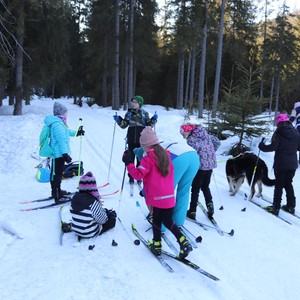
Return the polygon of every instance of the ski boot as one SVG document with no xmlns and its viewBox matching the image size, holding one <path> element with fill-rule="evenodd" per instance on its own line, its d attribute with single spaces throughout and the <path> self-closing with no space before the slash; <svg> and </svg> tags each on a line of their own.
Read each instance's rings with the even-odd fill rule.
<svg viewBox="0 0 300 300">
<path fill-rule="evenodd" d="M 184 235 L 179 238 L 178 242 L 180 246 L 180 250 L 179 257 L 181 259 L 185 258 L 193 249 L 191 245 Z"/>
<path fill-rule="evenodd" d="M 150 250 L 155 256 L 159 256 L 161 255 L 161 251 L 162 247 L 161 241 L 156 241 L 152 240 L 154 241 L 148 241 L 148 246 Z"/>
</svg>

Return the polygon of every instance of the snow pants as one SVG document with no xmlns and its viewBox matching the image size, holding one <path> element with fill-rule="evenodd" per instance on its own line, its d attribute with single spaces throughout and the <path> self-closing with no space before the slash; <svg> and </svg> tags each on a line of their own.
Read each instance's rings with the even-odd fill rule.
<svg viewBox="0 0 300 300">
<path fill-rule="evenodd" d="M 173 220 L 177 226 L 183 226 L 185 220 L 188 207 L 189 203 L 189 197 L 191 185 L 194 178 L 199 168 L 200 164 L 199 157 L 196 152 L 192 151 L 191 152 L 187 152 L 180 155 L 174 159 L 172 161 L 174 168 L 174 188 L 176 188 L 176 204 L 173 211 Z M 163 232 L 165 229 L 163 226 Z"/>
</svg>

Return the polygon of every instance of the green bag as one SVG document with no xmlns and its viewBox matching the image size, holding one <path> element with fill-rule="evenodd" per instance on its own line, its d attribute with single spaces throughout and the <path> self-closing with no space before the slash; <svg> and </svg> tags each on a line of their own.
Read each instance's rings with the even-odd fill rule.
<svg viewBox="0 0 300 300">
<path fill-rule="evenodd" d="M 40 143 L 40 148 L 39 155 L 43 157 L 55 158 L 54 153 L 54 152 L 50 145 L 50 138 L 51 130 L 51 126 L 44 125 L 40 134 L 40 139 L 39 137 Z"/>
</svg>

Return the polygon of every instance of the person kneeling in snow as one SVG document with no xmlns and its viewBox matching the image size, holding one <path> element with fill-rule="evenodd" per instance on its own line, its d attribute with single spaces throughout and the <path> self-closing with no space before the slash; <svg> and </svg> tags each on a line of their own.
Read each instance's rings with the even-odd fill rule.
<svg viewBox="0 0 300 300">
<path fill-rule="evenodd" d="M 115 227 L 117 214 L 114 210 L 110 210 L 103 208 L 101 198 L 99 194 L 95 178 L 91 172 L 88 172 L 80 178 L 79 187 L 79 192 L 75 193 L 71 201 L 70 211 L 72 216 L 72 230 L 79 236 L 83 238 L 89 238 L 97 236 L 110 229 Z"/>
</svg>

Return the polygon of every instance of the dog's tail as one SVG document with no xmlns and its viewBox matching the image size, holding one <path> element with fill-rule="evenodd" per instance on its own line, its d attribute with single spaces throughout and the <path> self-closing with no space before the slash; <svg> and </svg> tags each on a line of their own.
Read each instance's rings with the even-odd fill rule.
<svg viewBox="0 0 300 300">
<path fill-rule="evenodd" d="M 263 184 L 270 187 L 275 185 L 275 179 L 270 179 L 268 176 L 268 169 L 266 164 L 264 163 L 263 162 L 262 169 L 262 174 L 263 172 L 262 180 Z"/>
</svg>

